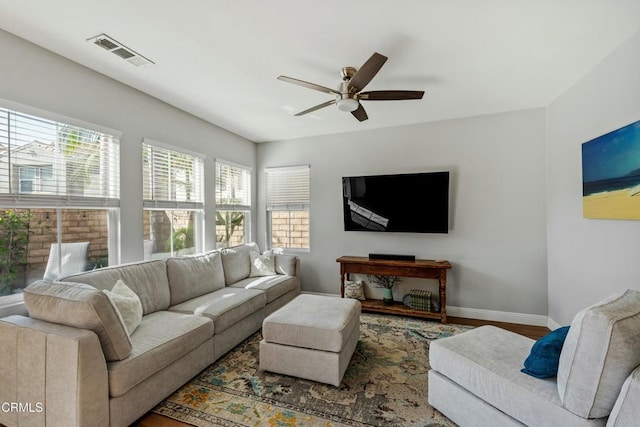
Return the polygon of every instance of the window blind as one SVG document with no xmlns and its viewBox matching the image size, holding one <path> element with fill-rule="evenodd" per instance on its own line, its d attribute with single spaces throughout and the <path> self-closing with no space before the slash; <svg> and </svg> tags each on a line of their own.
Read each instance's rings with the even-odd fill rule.
<svg viewBox="0 0 640 427">
<path fill-rule="evenodd" d="M 154 144 L 145 139 L 142 146 L 143 154 L 143 207 L 148 208 L 173 209 L 203 209 L 203 187 L 204 159 L 193 154 L 178 151 Z"/>
<path fill-rule="evenodd" d="M 251 189 L 250 185 L 251 179 L 251 172 L 250 168 L 232 164 L 216 160 L 216 187 L 215 191 L 216 197 L 216 210 L 239 211 L 246 211 L 251 209 Z"/>
<path fill-rule="evenodd" d="M 3 206 L 30 206 L 115 207 L 119 206 L 120 175 L 119 166 L 119 138 L 112 135 L 7 109 L 0 107 L 0 200 Z"/>
<path fill-rule="evenodd" d="M 265 169 L 266 179 L 266 206 L 267 210 L 275 211 L 282 210 L 308 210 L 310 205 L 310 169 L 309 165 L 300 166 L 271 168 Z"/>
</svg>

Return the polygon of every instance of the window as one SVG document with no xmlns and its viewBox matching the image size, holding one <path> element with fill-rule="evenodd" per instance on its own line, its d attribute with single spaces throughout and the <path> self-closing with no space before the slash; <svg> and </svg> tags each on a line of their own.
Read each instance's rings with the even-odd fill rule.
<svg viewBox="0 0 640 427">
<path fill-rule="evenodd" d="M 246 167 L 216 160 L 216 185 L 215 189 L 216 199 L 216 244 L 218 248 L 232 246 L 247 242 L 251 239 L 250 233 L 251 191 L 250 187 L 251 177 L 251 170 Z"/>
<path fill-rule="evenodd" d="M 143 143 L 143 171 L 144 241 L 145 259 L 185 255 L 202 251 L 203 209 L 203 190 L 204 156 L 175 150 L 157 142 L 145 139 Z"/>
<path fill-rule="evenodd" d="M 52 164 L 47 166 L 18 166 L 19 186 L 19 193 L 53 193 L 54 189 L 53 172 L 53 168 Z"/>
<path fill-rule="evenodd" d="M 309 219 L 310 197 L 310 167 L 306 165 L 292 167 L 270 168 L 265 169 L 266 179 L 266 203 L 269 239 L 272 248 L 309 249 Z"/>
<path fill-rule="evenodd" d="M 28 284 L 52 272 L 65 275 L 107 265 L 111 259 L 113 263 L 119 262 L 118 228 L 119 224 L 119 138 L 113 134 L 70 124 L 0 107 L 0 296 L 17 293 Z M 71 265 L 65 264 L 67 258 L 49 256 L 65 243 L 84 243 L 86 256 Z"/>
</svg>

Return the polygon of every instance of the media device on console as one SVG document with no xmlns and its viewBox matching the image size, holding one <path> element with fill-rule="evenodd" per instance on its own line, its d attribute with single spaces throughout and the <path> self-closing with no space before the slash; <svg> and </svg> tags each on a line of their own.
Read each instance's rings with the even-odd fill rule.
<svg viewBox="0 0 640 427">
<path fill-rule="evenodd" d="M 386 260 L 390 260 L 411 261 L 415 261 L 415 257 L 414 255 L 392 254 L 370 253 L 369 254 L 369 259 Z"/>
</svg>

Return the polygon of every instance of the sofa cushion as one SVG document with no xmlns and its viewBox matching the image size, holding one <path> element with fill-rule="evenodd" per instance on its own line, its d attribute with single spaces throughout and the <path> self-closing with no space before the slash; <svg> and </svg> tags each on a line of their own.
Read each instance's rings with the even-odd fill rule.
<svg viewBox="0 0 640 427">
<path fill-rule="evenodd" d="M 298 278 L 293 276 L 277 275 L 272 276 L 258 277 L 244 279 L 230 286 L 234 288 L 252 289 L 264 291 L 266 294 L 266 302 L 268 304 L 290 291 L 293 290 L 299 289 L 300 285 Z"/>
<path fill-rule="evenodd" d="M 584 418 L 597 418 L 609 416 L 626 377 L 640 364 L 640 291 L 628 290 L 623 293 L 613 295 L 594 305 L 581 310 L 573 319 L 560 358 L 557 380 L 559 394 L 565 408 Z"/>
<path fill-rule="evenodd" d="M 529 375 L 539 378 L 547 378 L 556 376 L 559 362 L 560 355 L 569 327 L 567 326 L 558 328 L 536 341 L 532 348 L 530 353 L 524 362 L 524 367 L 521 371 Z"/>
<path fill-rule="evenodd" d="M 230 287 L 229 287 L 201 296 L 171 307 L 170 310 L 176 312 L 194 314 L 206 317 L 212 319 L 215 327 L 215 334 L 219 334 L 240 321 L 260 310 L 264 310 L 266 303 L 266 294 L 258 290 L 248 289 L 248 290 Z"/>
<path fill-rule="evenodd" d="M 142 306 L 139 298 L 123 281 L 119 279 L 111 290 L 103 290 L 115 308 L 129 335 L 131 335 L 141 322 L 143 314 L 142 313 Z"/>
<path fill-rule="evenodd" d="M 223 263 L 226 285 L 230 285 L 248 277 L 250 273 L 250 252 L 253 251 L 259 252 L 259 248 L 255 242 L 222 249 L 222 263 Z"/>
<path fill-rule="evenodd" d="M 534 340 L 494 326 L 482 326 L 457 335 L 432 341 L 429 348 L 429 361 L 431 368 L 497 409 L 524 424 L 532 426 L 548 425 L 561 426 L 571 426 L 604 425 L 607 420 L 586 420 L 564 409 L 558 395 L 555 378 L 539 379 L 520 372 L 522 361 L 526 358 L 534 344 Z"/>
<path fill-rule="evenodd" d="M 166 264 L 167 272 L 171 294 L 170 301 L 170 305 L 175 305 L 185 301 L 225 287 L 225 279 L 221 255 L 220 251 L 212 251 L 201 255 L 179 258 L 171 258 L 167 259 Z"/>
<path fill-rule="evenodd" d="M 638 408 L 640 408 L 640 367 L 639 365 L 625 381 L 608 420 L 608 426 L 616 427 L 617 426 L 632 426 L 638 424 Z"/>
<path fill-rule="evenodd" d="M 121 360 L 126 358 L 132 353 L 132 344 L 123 323 L 106 294 L 90 285 L 73 283 L 37 281 L 24 289 L 24 301 L 31 318 L 93 331 L 97 335 L 107 361 Z"/>
<path fill-rule="evenodd" d="M 249 277 L 253 277 L 270 276 L 276 274 L 275 267 L 275 259 L 274 255 L 272 251 L 266 251 L 262 254 L 256 251 L 250 251 L 250 273 Z"/>
<path fill-rule="evenodd" d="M 85 283 L 102 290 L 111 288 L 118 279 L 122 279 L 140 298 L 143 308 L 144 315 L 157 311 L 166 310 L 170 304 L 170 295 L 165 260 L 153 260 L 107 267 L 66 277 L 60 280 L 71 282 Z"/>
<path fill-rule="evenodd" d="M 116 397 L 122 395 L 135 386 L 196 348 L 212 337 L 214 329 L 213 323 L 206 317 L 187 315 L 165 311 L 159 311 L 143 317 L 141 324 L 131 336 L 133 347 L 131 355 L 124 360 L 108 363 L 107 368 L 109 372 L 109 392 L 111 397 Z M 213 357 L 213 343 L 211 349 L 211 357 Z"/>
<path fill-rule="evenodd" d="M 275 269 L 277 274 L 289 275 L 293 276 L 297 275 L 297 267 L 298 257 L 293 255 L 275 254 Z"/>
</svg>

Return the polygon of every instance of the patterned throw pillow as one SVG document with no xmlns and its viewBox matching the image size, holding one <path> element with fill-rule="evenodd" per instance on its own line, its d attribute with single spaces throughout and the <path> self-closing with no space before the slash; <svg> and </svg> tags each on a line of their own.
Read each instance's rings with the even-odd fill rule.
<svg viewBox="0 0 640 427">
<path fill-rule="evenodd" d="M 345 281 L 345 297 L 350 298 L 361 300 L 366 300 L 364 292 L 363 283 L 362 281 Z"/>
<path fill-rule="evenodd" d="M 255 277 L 276 275 L 275 266 L 275 256 L 272 251 L 268 250 L 261 255 L 256 251 L 250 251 L 250 256 L 251 268 L 249 277 Z"/>
</svg>

